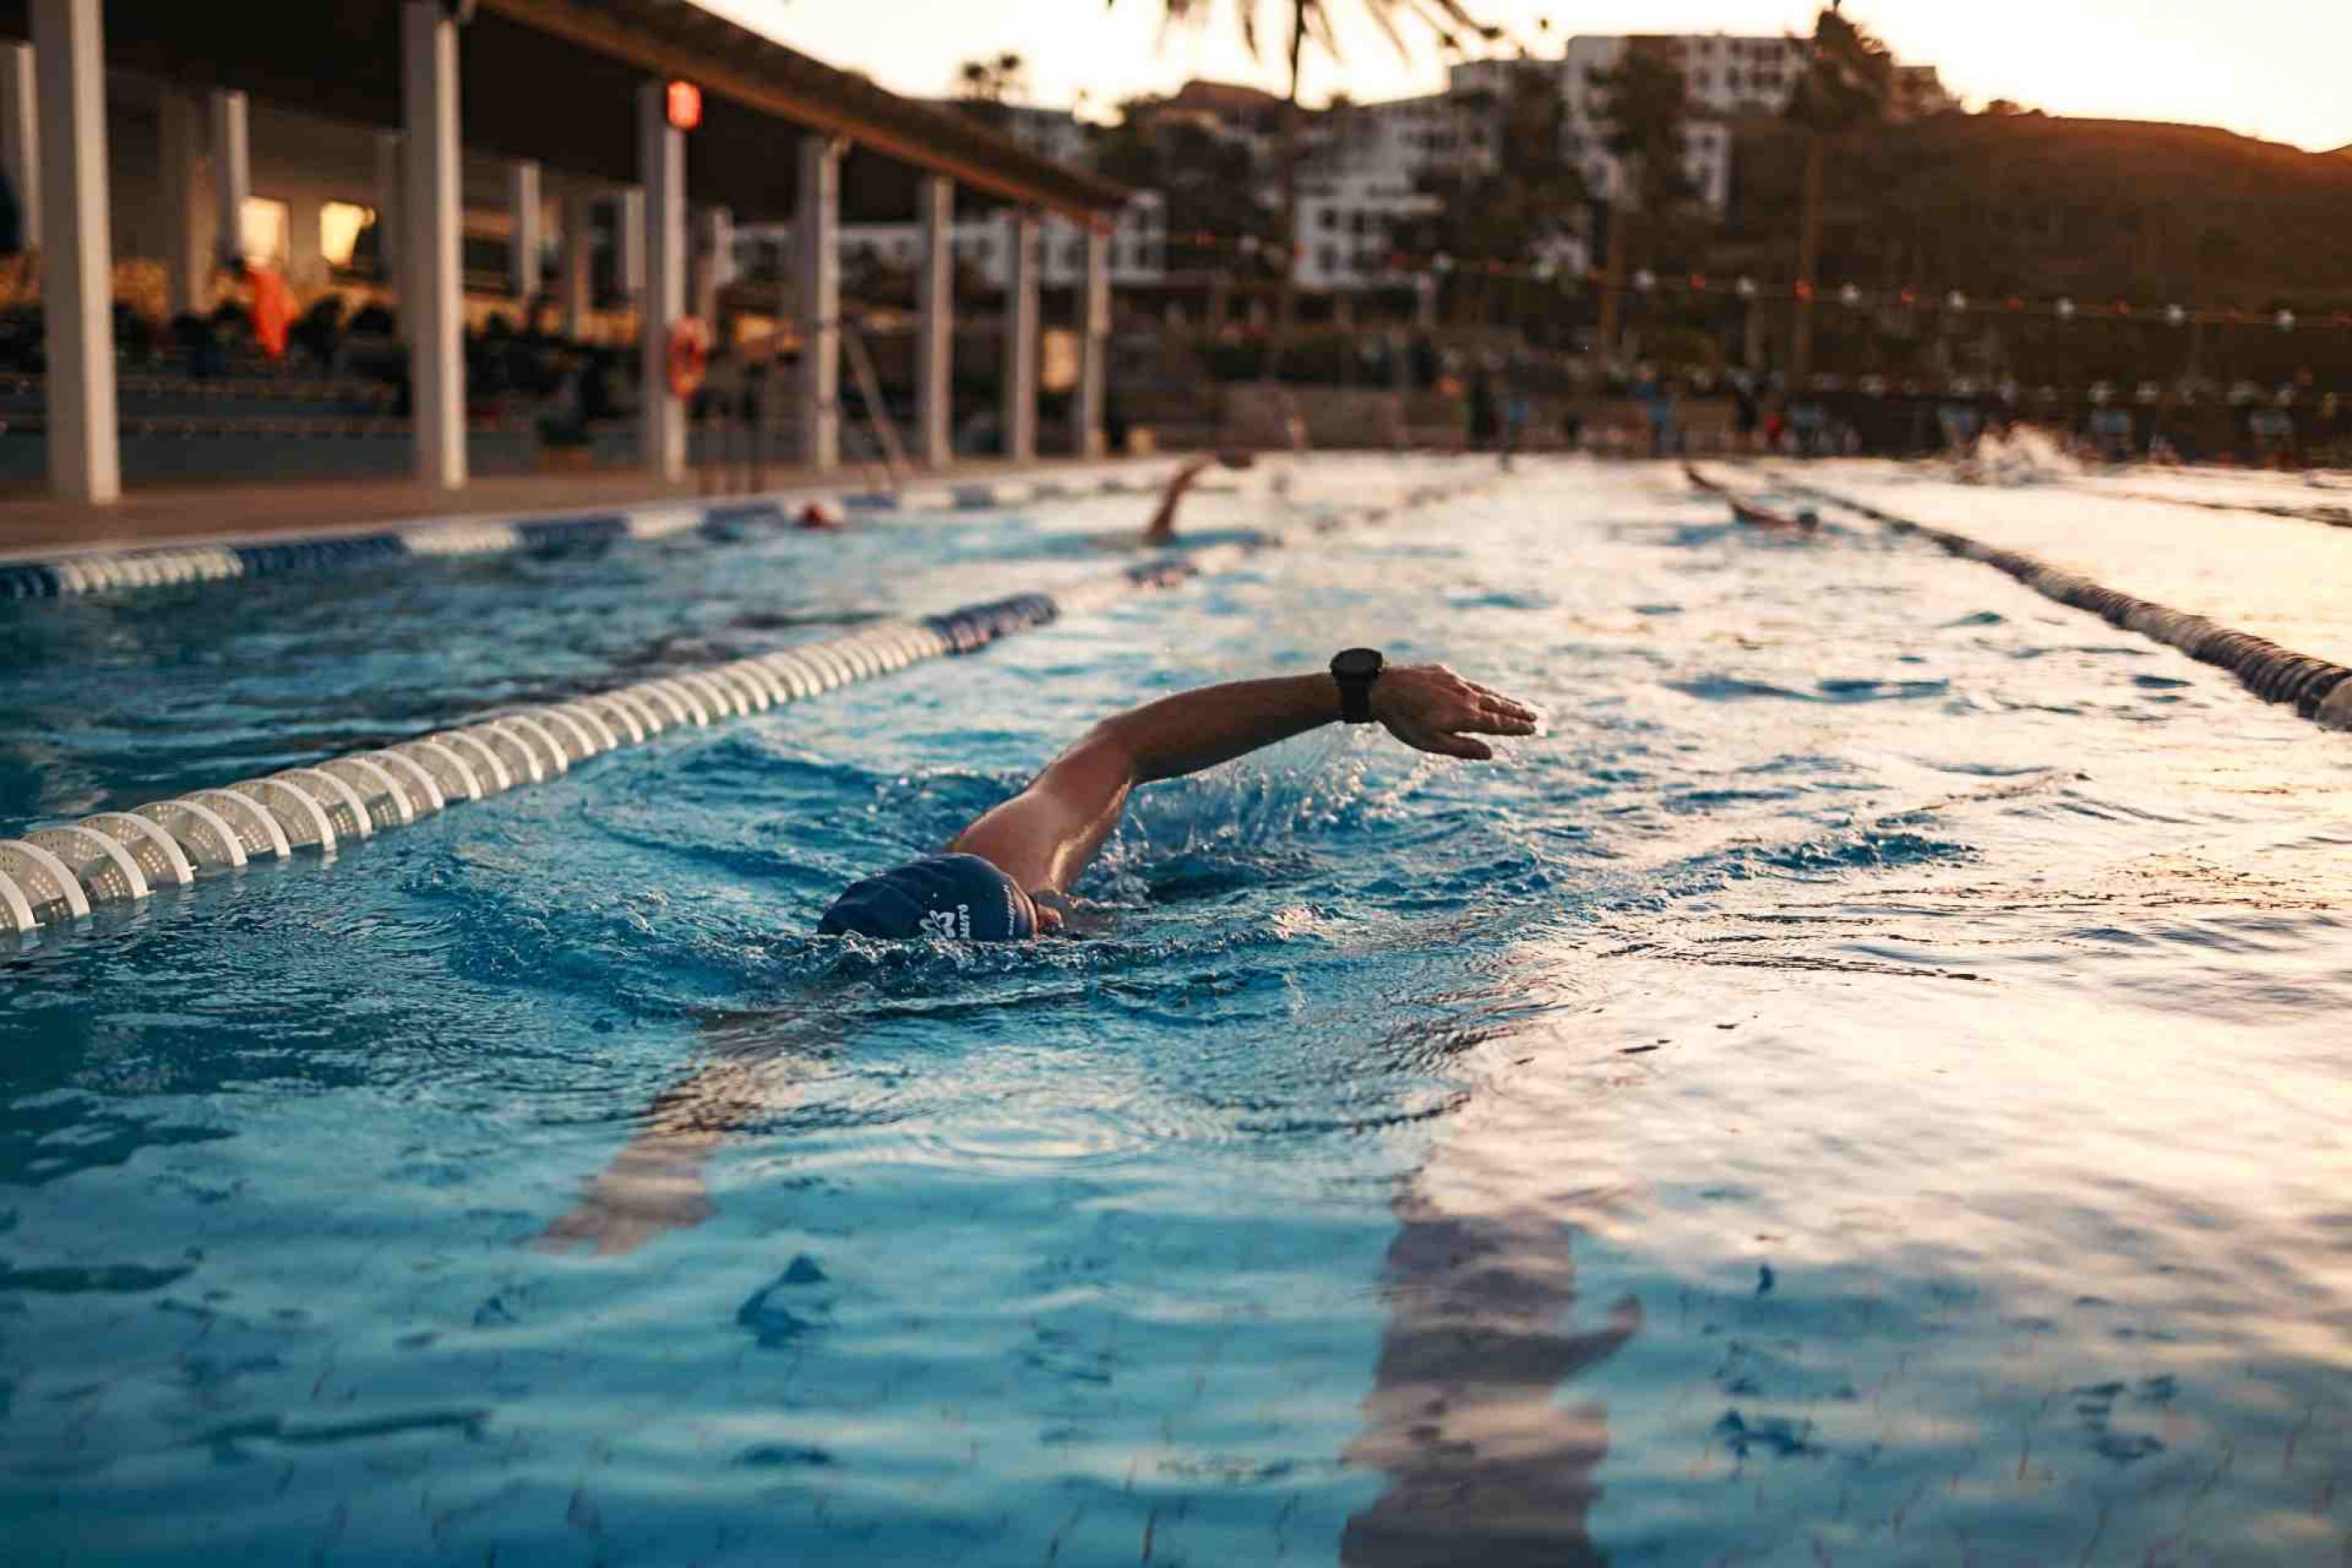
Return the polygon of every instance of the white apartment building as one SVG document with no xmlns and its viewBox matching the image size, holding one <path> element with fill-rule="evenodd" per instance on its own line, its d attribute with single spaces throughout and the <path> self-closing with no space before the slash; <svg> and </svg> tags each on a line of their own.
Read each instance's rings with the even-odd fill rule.
<svg viewBox="0 0 2352 1568">
<path fill-rule="evenodd" d="M 1138 192 L 1121 214 L 1109 241 L 1109 270 L 1113 287 L 1150 286 L 1166 281 L 1167 230 L 1163 200 L 1157 192 Z M 872 263 L 902 272 L 920 267 L 923 243 L 919 224 L 910 222 L 845 224 L 840 226 L 840 257 L 845 268 Z M 952 230 L 953 253 L 992 289 L 1002 289 L 1009 283 L 1013 250 L 1009 213 L 958 221 Z M 1085 239 L 1075 225 L 1051 216 L 1040 226 L 1041 280 L 1046 288 L 1073 288 L 1084 279 Z M 790 277 L 791 225 L 740 226 L 735 231 L 739 267 Z"/>
<path fill-rule="evenodd" d="M 991 106 L 1003 131 L 1029 150 L 1055 161 L 1084 167 L 1090 163 L 1093 126 L 1077 119 L 1071 110 L 1009 103 Z M 932 100 L 935 106 L 952 109 L 963 107 L 957 100 Z"/>
<path fill-rule="evenodd" d="M 1684 170 L 1700 199 L 1719 216 L 1727 207 L 1733 141 L 1726 119 L 1747 114 L 1780 114 L 1786 110 L 1805 67 L 1808 40 L 1781 36 L 1738 37 L 1718 35 L 1672 35 L 1656 39 L 1672 50 L 1685 77 L 1688 111 Z M 1565 154 L 1581 166 L 1588 184 L 1601 200 L 1616 200 L 1624 172 L 1605 145 L 1609 129 L 1601 79 L 1621 62 L 1631 41 L 1627 37 L 1581 36 L 1570 38 L 1559 68 L 1567 120 Z M 1896 67 L 1895 108 L 1898 114 L 1928 114 L 1953 105 L 1933 66 Z M 1454 68 L 1457 79 L 1484 67 L 1510 62 L 1479 62 Z"/>
<path fill-rule="evenodd" d="M 1402 280 L 1389 260 L 1394 249 L 1393 233 L 1400 223 L 1438 209 L 1438 198 L 1421 193 L 1412 178 L 1399 176 L 1391 170 L 1365 169 L 1301 179 L 1296 233 L 1299 248 L 1297 277 L 1300 287 L 1317 290 L 1358 290 Z"/>
<path fill-rule="evenodd" d="M 1309 289 L 1353 291 L 1403 280 L 1388 264 L 1398 224 L 1439 209 L 1440 200 L 1421 188 L 1426 179 L 1489 173 L 1496 166 L 1501 120 L 1497 104 L 1473 92 L 1457 92 L 1338 107 L 1320 116 L 1309 132 L 1293 232 L 1298 252 L 1298 282 Z"/>
<path fill-rule="evenodd" d="M 1721 117 L 1743 113 L 1777 114 L 1785 110 L 1804 67 L 1805 41 L 1784 37 L 1732 37 L 1722 35 L 1681 35 L 1662 40 L 1676 54 L 1685 78 L 1690 117 L 1685 132 L 1685 173 L 1700 200 L 1718 216 L 1727 209 L 1730 187 L 1732 135 Z M 1605 145 L 1610 130 L 1601 79 L 1621 63 L 1631 40 L 1624 37 L 1571 37 L 1559 68 L 1566 121 L 1564 154 L 1579 164 L 1597 198 L 1613 202 L 1622 195 L 1623 167 Z"/>
</svg>

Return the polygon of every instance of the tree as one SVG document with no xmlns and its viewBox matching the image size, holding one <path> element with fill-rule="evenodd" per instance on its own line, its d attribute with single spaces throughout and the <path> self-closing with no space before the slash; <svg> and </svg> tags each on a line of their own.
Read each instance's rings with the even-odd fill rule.
<svg viewBox="0 0 2352 1568">
<path fill-rule="evenodd" d="M 1149 113 L 1152 100 L 1140 98 L 1120 104 L 1120 121 L 1104 131 L 1095 144 L 1094 163 L 1098 172 L 1123 184 L 1159 190 L 1164 197 L 1168 238 L 1167 266 L 1172 270 L 1219 267 L 1224 259 L 1214 244 L 1202 247 L 1192 237 L 1204 233 L 1228 243 L 1243 236 L 1253 236 L 1270 250 L 1275 233 L 1271 218 L 1262 203 L 1248 145 L 1221 136 L 1191 118 L 1163 117 Z"/>
<path fill-rule="evenodd" d="M 998 104 L 1019 101 L 1028 94 L 1027 62 L 1020 53 L 1008 51 L 991 58 L 976 58 L 964 61 L 959 71 L 960 96 L 972 102 Z"/>
<path fill-rule="evenodd" d="M 1632 38 L 1617 66 L 1596 78 L 1608 130 L 1603 143 L 1620 164 L 1610 197 L 1607 268 L 1601 306 L 1600 339 L 1603 354 L 1616 353 L 1633 228 L 1637 219 L 1654 233 L 1693 193 L 1685 168 L 1685 132 L 1688 89 L 1670 39 Z"/>
<path fill-rule="evenodd" d="M 1342 0 L 1271 0 L 1286 28 L 1283 41 L 1286 87 L 1277 142 L 1277 223 L 1283 244 L 1274 342 L 1265 363 L 1269 379 L 1276 374 L 1295 312 L 1296 230 L 1301 69 L 1307 46 L 1312 42 L 1336 61 L 1339 58 L 1334 16 Z M 1454 50 L 1465 32 L 1490 41 L 1502 37 L 1501 29 L 1476 21 L 1463 0 L 1353 0 L 1402 56 L 1410 57 L 1402 23 L 1419 24 L 1433 34 L 1442 50 Z M 1203 26 L 1211 9 L 1210 0 L 1156 0 L 1168 26 Z M 1261 0 L 1235 0 L 1243 42 L 1254 58 L 1262 58 Z M 1119 0 L 1106 0 L 1114 8 Z"/>
<path fill-rule="evenodd" d="M 1895 75 L 1891 51 L 1875 37 L 1840 13 L 1841 0 L 1832 0 L 1818 16 L 1803 68 L 1799 75 L 1785 114 L 1806 133 L 1806 158 L 1801 209 L 1796 312 L 1790 359 L 1790 374 L 1801 378 L 1810 371 L 1812 343 L 1812 303 L 1817 287 L 1827 144 L 1885 120 L 1895 93 Z"/>
</svg>

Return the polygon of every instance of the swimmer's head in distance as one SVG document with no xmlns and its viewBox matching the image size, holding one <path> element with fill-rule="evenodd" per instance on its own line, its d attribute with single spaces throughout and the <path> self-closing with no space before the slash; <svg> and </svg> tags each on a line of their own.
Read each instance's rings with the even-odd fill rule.
<svg viewBox="0 0 2352 1568">
<path fill-rule="evenodd" d="M 980 941 L 1019 941 L 1036 934 L 1034 908 L 1013 879 L 986 859 L 967 853 L 929 856 L 850 885 L 825 912 L 817 929 L 824 935 L 859 934 L 885 940 L 941 939 Z"/>
</svg>

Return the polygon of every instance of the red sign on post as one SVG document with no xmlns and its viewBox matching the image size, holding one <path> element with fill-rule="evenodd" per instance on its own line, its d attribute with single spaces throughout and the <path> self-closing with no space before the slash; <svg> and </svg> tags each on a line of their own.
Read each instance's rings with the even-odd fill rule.
<svg viewBox="0 0 2352 1568">
<path fill-rule="evenodd" d="M 674 79 L 667 86 L 667 119 L 670 126 L 682 132 L 689 132 L 699 126 L 702 111 L 702 98 L 698 88 L 694 83 Z"/>
</svg>

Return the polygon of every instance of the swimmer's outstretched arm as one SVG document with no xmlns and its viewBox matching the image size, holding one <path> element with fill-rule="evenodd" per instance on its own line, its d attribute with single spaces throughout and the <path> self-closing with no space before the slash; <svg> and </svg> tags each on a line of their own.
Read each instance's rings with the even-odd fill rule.
<svg viewBox="0 0 2352 1568">
<path fill-rule="evenodd" d="M 1139 785 L 1202 771 L 1342 718 L 1338 684 L 1327 672 L 1221 685 L 1162 699 L 1099 723 L 1041 773 L 1020 795 L 986 813 L 956 837 L 949 849 L 989 859 L 1026 889 L 1066 893 L 1117 826 L 1130 792 Z M 1373 717 L 1397 739 L 1418 750 L 1474 760 L 1493 755 L 1479 735 L 1525 736 L 1537 731 L 1536 710 L 1436 665 L 1388 667 L 1371 689 Z M 1058 923 L 1049 910 L 1044 924 Z"/>
<path fill-rule="evenodd" d="M 1250 468 L 1252 460 L 1246 453 L 1222 452 L 1194 456 L 1178 468 L 1166 485 L 1158 508 L 1141 536 L 1146 544 L 1164 544 L 1175 539 L 1174 521 L 1181 502 L 1202 473 L 1214 464 L 1235 469 Z"/>
<path fill-rule="evenodd" d="M 1102 721 L 1048 766 L 1022 794 L 981 816 L 950 847 L 990 859 L 1028 889 L 1066 892 L 1116 826 L 1129 795 L 1137 785 L 1199 772 L 1342 718 L 1337 684 L 1328 673 L 1223 684 L 1166 698 Z M 709 1154 L 732 1129 L 786 1106 L 820 1054 L 777 1049 L 767 1020 L 756 1038 L 728 1046 L 654 1101 L 636 1131 L 572 1209 L 532 1239 L 542 1249 L 563 1251 L 585 1245 L 601 1257 L 630 1252 L 668 1231 L 693 1227 L 712 1214 L 705 1170 Z M 1397 739 L 1418 750 L 1475 760 L 1493 755 L 1479 735 L 1532 735 L 1539 718 L 1534 709 L 1433 665 L 1387 668 L 1372 688 L 1373 716 Z M 1040 908 L 1041 930 L 1058 926 L 1059 911 Z"/>
</svg>

